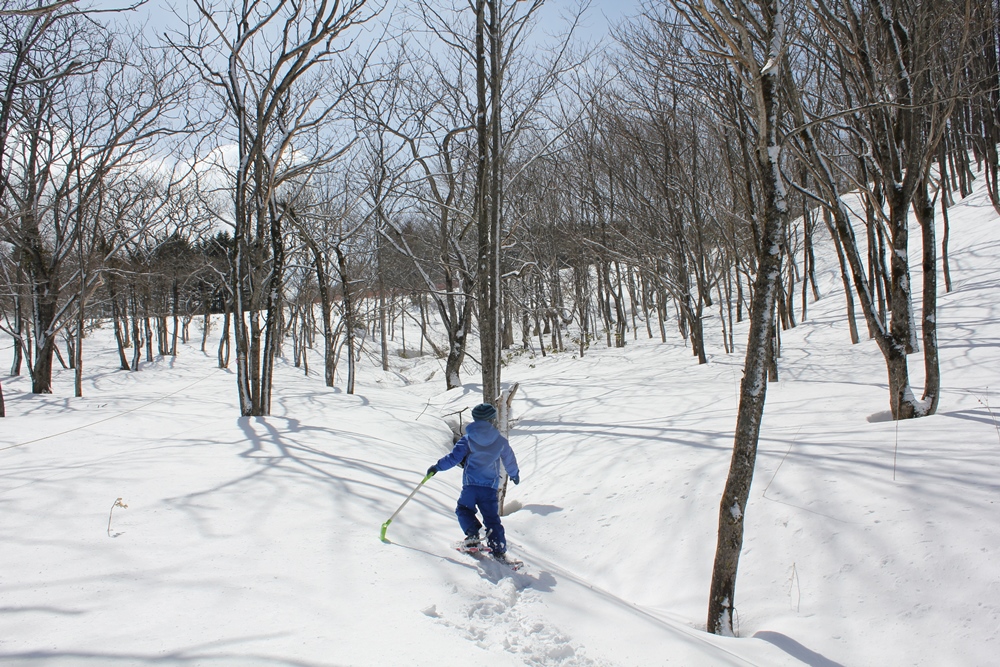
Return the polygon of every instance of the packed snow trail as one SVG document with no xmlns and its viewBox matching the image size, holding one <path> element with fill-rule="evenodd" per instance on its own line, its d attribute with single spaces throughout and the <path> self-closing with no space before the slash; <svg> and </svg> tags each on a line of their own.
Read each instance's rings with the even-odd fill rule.
<svg viewBox="0 0 1000 667">
<path fill-rule="evenodd" d="M 452 578 L 448 597 L 438 597 L 420 612 L 494 656 L 511 655 L 523 665 L 579 667 L 649 664 L 650 653 L 657 655 L 655 665 L 712 665 L 739 667 L 793 666 L 803 664 L 770 643 L 714 637 L 686 626 L 683 622 L 643 609 L 575 576 L 547 560 L 526 552 L 512 542 L 511 549 L 526 558 L 525 571 L 516 572 L 487 558 L 478 559 L 441 557 L 460 565 L 462 573 L 474 571 L 475 577 Z M 591 644 L 595 635 L 607 634 L 609 627 L 615 630 L 607 646 L 597 650 Z M 565 616 L 566 627 L 555 620 L 568 608 L 574 608 L 572 613 Z M 407 553 L 434 554 L 408 547 Z M 581 631 L 587 640 L 580 643 Z"/>
</svg>

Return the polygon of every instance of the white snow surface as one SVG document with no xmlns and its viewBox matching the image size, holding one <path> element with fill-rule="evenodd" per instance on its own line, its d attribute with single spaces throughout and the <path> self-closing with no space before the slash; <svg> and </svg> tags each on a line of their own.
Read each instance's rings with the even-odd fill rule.
<svg viewBox="0 0 1000 667">
<path fill-rule="evenodd" d="M 820 240 L 822 300 L 809 305 L 809 319 L 783 334 L 779 381 L 769 386 L 736 592 L 738 638 L 713 637 L 704 631 L 720 501 L 731 453 L 744 348 L 729 356 L 713 339 L 709 364 L 700 366 L 674 330 L 667 344 L 647 338 L 643 324 L 622 350 L 595 344 L 586 355 L 515 356 L 504 369 L 505 382 L 519 382 L 511 441 L 521 465 L 521 485 L 510 487 L 506 525 L 512 554 L 527 564 L 522 574 L 458 553 L 450 546 L 461 536 L 453 512 L 462 477 L 457 469 L 438 474 L 419 491 L 379 541 L 379 528 L 451 444 L 448 414 L 480 402 L 474 367 L 464 370 L 465 388 L 444 393 L 441 359 L 395 356 L 388 374 L 364 357 L 355 396 L 324 387 L 321 377 L 279 362 L 271 417 L 240 418 L 233 372 L 216 368 L 214 334 L 207 354 L 201 353 L 198 324 L 176 358 L 160 358 L 136 372 L 120 371 L 108 326 L 85 339 L 84 398 L 72 397 L 72 371 L 57 371 L 54 395 L 31 396 L 28 377 L 3 378 L 8 417 L 0 421 L 0 666 L 323 666 L 344 665 L 775 666 L 994 665 L 1000 650 L 1000 272 L 1000 220 L 979 191 L 951 209 L 952 293 L 941 293 L 938 318 L 944 388 L 936 416 L 898 423 L 889 420 L 885 365 L 873 341 L 851 346 L 830 239 Z M 915 391 L 923 383 L 920 355 L 910 359 Z M 0 369 L 11 367 L 10 339 L 0 345 Z M 705 330 L 718 338 L 719 320 L 709 320 Z M 919 243 L 910 249 L 919 268 Z"/>
</svg>

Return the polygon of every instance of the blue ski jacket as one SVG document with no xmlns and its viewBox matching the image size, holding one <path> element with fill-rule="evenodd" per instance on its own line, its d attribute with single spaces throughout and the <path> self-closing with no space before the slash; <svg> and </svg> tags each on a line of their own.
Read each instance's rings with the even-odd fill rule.
<svg viewBox="0 0 1000 667">
<path fill-rule="evenodd" d="M 465 461 L 463 485 L 482 486 L 499 489 L 501 475 L 501 462 L 509 477 L 519 477 L 519 470 L 515 455 L 506 438 L 502 436 L 496 427 L 488 421 L 474 421 L 466 427 L 466 433 L 456 443 L 452 451 L 437 462 L 436 467 L 440 470 L 447 470 Z"/>
</svg>

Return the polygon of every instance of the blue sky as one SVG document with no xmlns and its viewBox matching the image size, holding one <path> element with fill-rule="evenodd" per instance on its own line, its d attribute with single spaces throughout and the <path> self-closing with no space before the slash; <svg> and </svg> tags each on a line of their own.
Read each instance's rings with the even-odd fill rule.
<svg viewBox="0 0 1000 667">
<path fill-rule="evenodd" d="M 590 16 L 586 26 L 595 38 L 600 38 L 606 33 L 608 25 L 638 11 L 640 0 L 592 0 Z M 166 23 L 171 23 L 173 18 L 167 8 L 172 5 L 179 8 L 184 6 L 186 0 L 149 0 L 144 6 L 135 11 L 130 21 L 141 21 L 149 16 L 160 28 Z M 126 7 L 131 4 L 131 0 L 93 0 L 90 4 L 99 8 L 115 8 Z M 547 0 L 546 11 L 558 11 L 564 9 L 569 9 L 576 5 L 576 0 Z"/>
<path fill-rule="evenodd" d="M 592 0 L 589 16 L 584 27 L 588 29 L 592 36 L 596 39 L 603 37 L 607 32 L 609 24 L 614 24 L 623 18 L 638 12 L 640 0 Z M 568 9 L 576 5 L 576 0 L 547 0 L 545 8 L 549 11 L 563 9 Z"/>
<path fill-rule="evenodd" d="M 639 0 L 593 0 L 593 8 L 597 13 L 602 13 L 612 20 L 634 13 L 638 10 L 639 4 Z"/>
</svg>

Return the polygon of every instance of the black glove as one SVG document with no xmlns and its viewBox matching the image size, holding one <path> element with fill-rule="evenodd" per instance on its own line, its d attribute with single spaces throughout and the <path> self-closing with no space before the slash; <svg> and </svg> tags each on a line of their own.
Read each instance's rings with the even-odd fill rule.
<svg viewBox="0 0 1000 667">
<path fill-rule="evenodd" d="M 435 465 L 433 465 L 428 468 L 427 473 L 428 476 L 432 476 L 439 472 L 439 468 Z"/>
<path fill-rule="evenodd" d="M 510 477 L 511 481 L 516 485 L 518 485 L 520 480 L 518 475 L 515 475 Z"/>
</svg>

